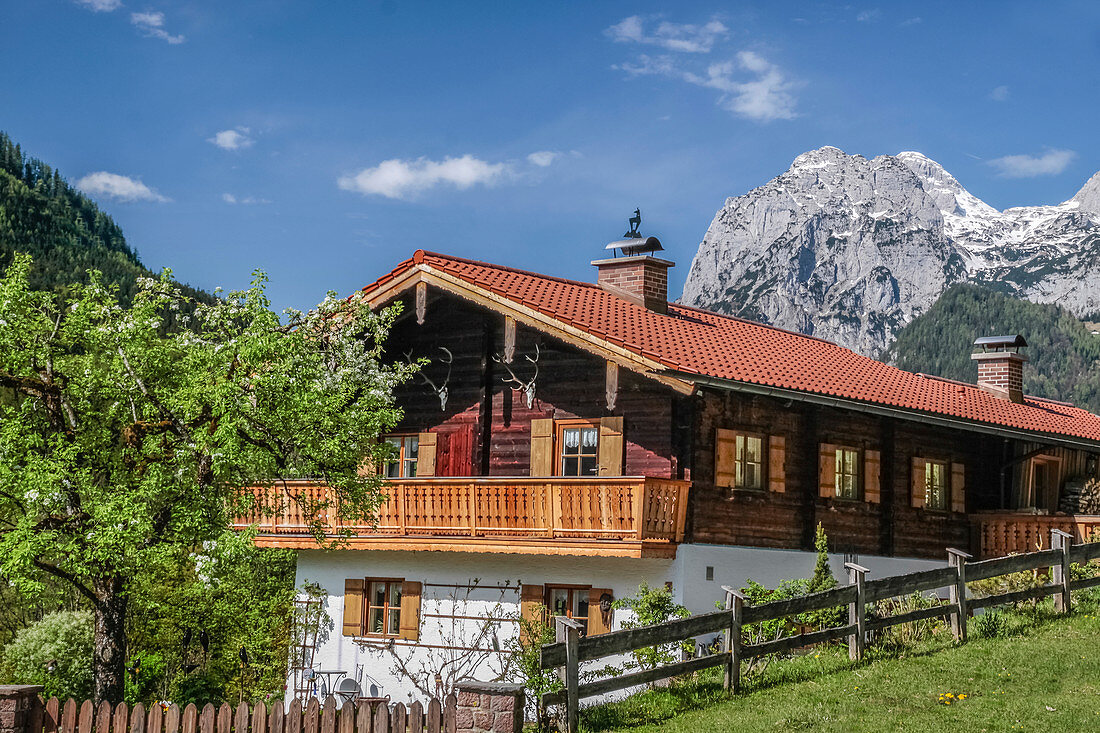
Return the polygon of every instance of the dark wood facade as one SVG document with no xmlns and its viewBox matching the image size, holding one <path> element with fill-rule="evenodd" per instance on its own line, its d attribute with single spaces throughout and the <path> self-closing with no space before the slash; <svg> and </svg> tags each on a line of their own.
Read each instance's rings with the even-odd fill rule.
<svg viewBox="0 0 1100 733">
<path fill-rule="evenodd" d="M 1081 451 L 1028 444 L 975 431 L 956 430 L 909 420 L 701 385 L 690 397 L 646 376 L 620 368 L 613 410 L 607 404 L 607 361 L 534 328 L 516 327 L 511 367 L 502 363 L 507 332 L 505 315 L 433 289 L 427 299 L 424 323 L 417 323 L 413 293 L 403 296 L 405 312 L 390 335 L 390 358 L 430 358 L 423 374 L 397 390 L 397 401 L 405 410 L 399 432 L 439 434 L 436 476 L 526 476 L 531 472 L 532 420 L 598 420 L 610 416 L 622 417 L 624 446 L 621 474 L 691 480 L 685 542 L 810 549 L 818 522 L 824 527 L 835 551 L 911 557 L 941 557 L 948 546 L 982 550 L 974 518 L 982 512 L 1010 509 L 1022 494 L 1030 459 L 1013 461 L 1030 451 L 1058 456 L 1059 482 L 1097 466 Z M 766 436 L 782 448 L 777 464 L 774 452 L 762 490 L 733 489 L 715 484 L 716 444 L 719 429 Z M 831 451 L 833 445 L 855 449 L 861 457 L 862 499 L 842 499 L 822 494 L 822 445 Z M 935 509 L 915 506 L 915 466 L 925 459 L 942 463 L 965 488 L 950 507 Z M 534 400 L 529 408 L 524 392 L 507 379 L 531 380 L 538 356 Z M 445 410 L 429 381 L 449 391 Z"/>
</svg>

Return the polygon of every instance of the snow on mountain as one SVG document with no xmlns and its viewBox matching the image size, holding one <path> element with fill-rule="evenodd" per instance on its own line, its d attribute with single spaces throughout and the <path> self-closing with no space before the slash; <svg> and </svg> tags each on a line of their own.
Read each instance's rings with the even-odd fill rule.
<svg viewBox="0 0 1100 733">
<path fill-rule="evenodd" d="M 969 192 L 939 164 L 916 151 L 868 159 L 829 146 L 798 155 L 787 172 L 742 196 L 729 198 L 712 222 L 692 263 L 681 301 L 830 339 L 868 355 L 878 355 L 892 340 L 895 332 L 930 306 L 947 287 L 960 280 L 987 283 L 1012 294 L 1039 302 L 1057 302 L 1081 316 L 1100 311 L 1100 173 L 1092 177 L 1073 199 L 1055 206 L 1015 207 L 1000 212 Z"/>
</svg>

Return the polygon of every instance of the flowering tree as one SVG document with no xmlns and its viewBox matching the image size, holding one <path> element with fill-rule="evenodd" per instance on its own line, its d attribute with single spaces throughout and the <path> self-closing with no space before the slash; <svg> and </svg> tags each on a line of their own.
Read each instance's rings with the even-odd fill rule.
<svg viewBox="0 0 1100 733">
<path fill-rule="evenodd" d="M 47 575 L 63 580 L 90 600 L 94 618 L 93 678 L 95 699 L 120 700 L 123 693 L 127 600 L 133 577 L 184 548 L 217 542 L 234 513 L 248 508 L 253 496 L 240 487 L 269 484 L 289 475 L 315 477 L 334 489 L 327 502 L 346 516 L 369 518 L 380 502 L 380 478 L 359 470 L 364 461 L 382 458 L 376 436 L 397 422 L 391 388 L 408 376 L 413 366 L 381 364 L 381 345 L 396 312 L 371 313 L 367 306 L 330 297 L 311 315 L 291 311 L 288 325 L 270 310 L 261 273 L 246 291 L 232 293 L 211 305 L 187 302 L 166 272 L 159 280 L 143 280 L 130 308 L 121 306 L 116 292 L 92 272 L 89 285 L 74 285 L 63 297 L 28 288 L 29 257 L 17 256 L 0 283 L 0 573 L 31 593 Z M 309 515 L 327 508 L 326 501 L 301 498 Z M 169 316 L 184 326 L 168 328 Z"/>
</svg>

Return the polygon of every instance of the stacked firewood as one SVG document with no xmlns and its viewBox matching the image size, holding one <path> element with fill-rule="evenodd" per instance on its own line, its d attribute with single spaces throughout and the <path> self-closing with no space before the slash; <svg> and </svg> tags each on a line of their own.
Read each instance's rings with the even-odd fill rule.
<svg viewBox="0 0 1100 733">
<path fill-rule="evenodd" d="M 1067 481 L 1063 489 L 1060 506 L 1061 511 L 1074 514 L 1100 514 L 1100 481 L 1093 479 L 1086 480 L 1079 480 Z"/>
</svg>

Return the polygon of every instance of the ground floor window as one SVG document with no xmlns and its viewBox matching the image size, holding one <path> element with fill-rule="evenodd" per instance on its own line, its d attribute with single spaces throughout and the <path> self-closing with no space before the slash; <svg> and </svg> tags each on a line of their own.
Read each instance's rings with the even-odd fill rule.
<svg viewBox="0 0 1100 733">
<path fill-rule="evenodd" d="M 587 629 L 589 610 L 589 596 L 590 586 L 546 586 L 546 605 L 552 617 L 561 616 L 575 620 L 583 624 Z"/>
<path fill-rule="evenodd" d="M 365 633 L 369 635 L 396 636 L 400 635 L 401 594 L 403 581 L 399 579 L 366 579 L 367 592 L 365 600 L 367 608 Z"/>
</svg>

